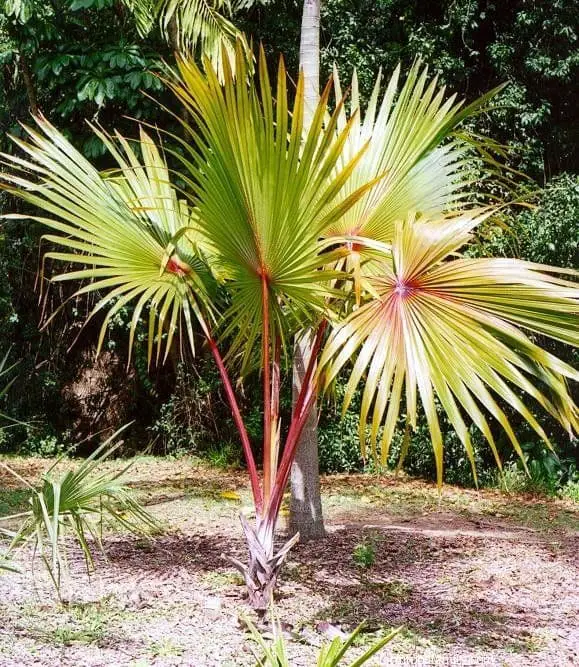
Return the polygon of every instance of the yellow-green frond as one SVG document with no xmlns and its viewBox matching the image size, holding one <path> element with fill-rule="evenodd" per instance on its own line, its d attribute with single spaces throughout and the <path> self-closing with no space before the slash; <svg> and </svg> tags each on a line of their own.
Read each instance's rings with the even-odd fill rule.
<svg viewBox="0 0 579 667">
<path fill-rule="evenodd" d="M 503 427 L 517 452 L 523 454 L 501 403 L 509 405 L 520 414 L 547 443 L 547 437 L 531 410 L 519 397 L 526 394 L 560 422 L 571 434 L 579 428 L 578 412 L 567 389 L 567 380 L 579 380 L 579 373 L 562 361 L 539 347 L 522 329 L 575 345 L 579 344 L 579 289 L 576 283 L 557 278 L 558 269 L 510 259 L 449 259 L 469 238 L 470 232 L 489 212 L 476 212 L 437 221 L 410 218 L 396 227 L 391 260 L 381 263 L 382 271 L 368 278 L 374 296 L 334 329 L 323 352 L 320 367 L 327 386 L 350 359 L 355 360 L 345 397 L 346 408 L 357 386 L 363 385 L 360 432 L 363 438 L 367 422 L 371 422 L 371 445 L 377 452 L 379 429 L 383 428 L 379 446 L 383 464 L 387 460 L 392 437 L 400 412 L 404 410 L 411 424 L 416 424 L 418 398 L 428 421 L 437 464 L 438 480 L 442 480 L 443 441 L 437 417 L 436 400 L 447 414 L 474 465 L 474 459 L 467 421 L 474 423 L 487 439 L 500 465 L 487 415 Z"/>
<path fill-rule="evenodd" d="M 364 115 L 360 107 L 357 78 L 354 72 L 351 88 L 350 117 L 354 123 L 345 145 L 343 159 L 347 160 L 369 141 L 368 148 L 354 171 L 343 196 L 363 183 L 379 178 L 375 186 L 337 222 L 327 228 L 327 235 L 366 237 L 386 243 L 392 242 L 396 220 L 406 219 L 409 211 L 432 217 L 460 208 L 462 198 L 469 193 L 469 175 L 473 165 L 466 143 L 450 135 L 462 119 L 490 99 L 492 92 L 464 110 L 462 102 L 457 102 L 454 95 L 448 97 L 444 87 L 439 87 L 436 76 L 429 80 L 427 68 L 417 61 L 410 70 L 404 84 L 400 86 L 400 67 L 395 70 L 380 101 L 381 79 L 379 74 Z M 344 126 L 349 118 L 343 107 L 340 113 L 339 127 Z M 337 70 L 334 75 L 337 96 L 342 94 Z"/>
<path fill-rule="evenodd" d="M 89 317 L 105 312 L 98 345 L 100 349 L 111 318 L 128 303 L 135 304 L 130 329 L 130 348 L 140 316 L 148 317 L 149 359 L 156 341 L 158 359 L 162 348 L 169 349 L 176 330 L 186 331 L 188 340 L 193 343 L 192 321 L 197 318 L 204 326 L 211 309 L 211 292 L 213 280 L 195 240 L 196 231 L 191 212 L 186 204 L 178 199 L 163 157 L 149 136 L 142 131 L 139 145 L 141 158 L 121 136 L 116 140 L 95 129 L 119 167 L 109 175 L 100 174 L 47 120 L 38 119 L 39 131 L 27 127 L 28 141 L 14 139 L 26 157 L 4 155 L 13 168 L 12 173 L 3 175 L 4 180 L 16 195 L 45 212 L 46 216 L 26 216 L 37 220 L 53 230 L 43 238 L 57 248 L 45 254 L 47 258 L 80 267 L 54 277 L 56 281 L 77 280 L 86 281 L 76 294 L 95 292 L 99 298 Z M 191 228 L 191 239 L 186 233 Z"/>
<path fill-rule="evenodd" d="M 304 137 L 304 101 L 303 80 L 299 78 L 292 108 L 289 99 L 285 66 L 280 60 L 274 98 L 263 51 L 259 59 L 259 71 L 255 76 L 249 72 L 242 49 L 238 46 L 235 77 L 227 65 L 223 85 L 213 65 L 207 62 L 204 72 L 191 59 L 179 62 L 179 80 L 168 83 L 191 117 L 190 132 L 194 146 L 184 162 L 194 184 L 194 200 L 200 224 L 221 273 L 226 279 L 232 305 L 225 318 L 226 331 L 236 335 L 233 347 L 247 362 L 262 334 L 264 311 L 264 282 L 266 286 L 267 313 L 272 333 L 284 339 L 325 312 L 333 272 L 323 270 L 328 261 L 321 238 L 323 230 L 342 215 L 365 191 L 365 185 L 345 200 L 337 197 L 359 159 L 359 153 L 340 168 L 338 164 L 350 125 L 336 133 L 338 111 L 326 122 L 329 88 L 323 94 L 308 132 Z"/>
</svg>

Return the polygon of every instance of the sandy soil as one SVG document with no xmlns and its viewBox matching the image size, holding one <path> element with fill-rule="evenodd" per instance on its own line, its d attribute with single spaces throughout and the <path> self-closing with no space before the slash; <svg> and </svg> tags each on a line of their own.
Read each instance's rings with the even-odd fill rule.
<svg viewBox="0 0 579 667">
<path fill-rule="evenodd" d="M 491 666 L 558 666 L 579 664 L 577 568 L 578 509 L 565 502 L 446 488 L 440 497 L 433 486 L 416 481 L 340 476 L 324 479 L 324 498 L 329 534 L 325 541 L 298 545 L 291 553 L 279 590 L 277 613 L 286 626 L 292 666 L 314 667 L 316 649 L 332 632 L 347 631 L 365 619 L 367 623 L 361 645 L 352 651 L 352 658 L 391 627 L 405 626 L 400 635 L 376 656 L 373 665 Z M 80 554 L 71 547 L 69 572 L 62 592 L 68 604 L 58 605 L 40 562 L 31 574 L 25 551 L 18 555 L 24 573 L 0 575 L 0 665 L 101 666 L 189 665 L 199 667 L 255 665 L 250 648 L 254 645 L 240 623 L 240 615 L 248 614 L 242 584 L 221 554 L 245 555 L 237 515 L 248 499 L 243 474 L 202 468 L 187 460 L 170 462 L 144 459 L 129 475 L 138 496 L 169 527 L 167 533 L 151 542 L 113 533 L 106 540 L 107 561 L 99 556 L 96 570 L 88 579 Z M 11 461 L 26 477 L 43 468 L 43 461 Z M 0 474 L 0 488 L 6 489 L 15 483 Z"/>
</svg>

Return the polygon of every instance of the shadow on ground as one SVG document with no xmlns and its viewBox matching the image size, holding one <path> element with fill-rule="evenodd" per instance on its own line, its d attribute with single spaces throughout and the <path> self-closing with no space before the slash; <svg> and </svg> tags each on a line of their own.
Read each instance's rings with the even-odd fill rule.
<svg viewBox="0 0 579 667">
<path fill-rule="evenodd" d="M 285 606 L 296 596 L 316 596 L 316 606 L 305 611 L 297 623 L 313 625 L 326 620 L 347 630 L 366 619 L 368 631 L 402 625 L 411 641 L 443 645 L 459 642 L 472 647 L 494 648 L 520 653 L 534 652 L 542 648 L 536 634 L 550 619 L 537 613 L 535 606 L 504 595 L 503 584 L 485 572 L 485 565 L 496 549 L 514 541 L 491 539 L 482 531 L 480 536 L 452 533 L 449 537 L 424 534 L 421 528 L 404 532 L 384 527 L 349 526 L 334 529 L 325 541 L 299 545 L 293 550 L 283 573 L 278 599 L 278 612 L 283 616 Z M 108 541 L 107 553 L 111 566 L 124 573 L 138 572 L 140 577 L 169 579 L 176 571 L 188 573 L 192 578 L 231 570 L 223 554 L 232 555 L 243 560 L 246 556 L 243 540 L 229 536 L 172 534 L 161 537 L 150 543 L 129 539 Z M 525 533 L 514 542 L 517 548 L 532 554 L 538 562 L 565 562 L 577 572 L 572 537 L 555 542 L 538 539 Z M 243 602 L 244 587 L 230 582 L 218 592 L 227 596 L 232 603 Z M 354 555 L 362 546 L 370 561 L 365 568 Z M 522 586 L 525 578 L 512 580 L 510 587 Z M 482 578 L 472 578 L 480 570 Z"/>
<path fill-rule="evenodd" d="M 527 584 L 524 569 L 509 582 L 502 581 L 500 575 L 493 574 L 493 554 L 503 548 L 524 553 L 539 565 L 565 563 L 571 572 L 568 579 L 571 589 L 579 571 L 577 564 L 577 539 L 569 535 L 553 542 L 522 534 L 513 539 L 512 527 L 505 530 L 505 538 L 456 532 L 447 537 L 426 535 L 421 527 L 402 532 L 384 527 L 360 528 L 346 527 L 333 532 L 325 543 L 299 545 L 293 553 L 288 569 L 291 578 L 312 591 L 321 590 L 328 599 L 327 605 L 317 609 L 307 620 L 311 623 L 326 620 L 337 625 L 352 628 L 365 618 L 369 630 L 402 625 L 411 636 L 437 644 L 460 643 L 521 653 L 533 652 L 542 648 L 538 635 L 558 611 L 558 599 L 544 599 L 544 607 L 525 596 L 517 603 L 517 588 Z M 567 629 L 573 633 L 573 621 L 570 615 Z M 370 563 L 361 562 L 363 554 Z"/>
</svg>

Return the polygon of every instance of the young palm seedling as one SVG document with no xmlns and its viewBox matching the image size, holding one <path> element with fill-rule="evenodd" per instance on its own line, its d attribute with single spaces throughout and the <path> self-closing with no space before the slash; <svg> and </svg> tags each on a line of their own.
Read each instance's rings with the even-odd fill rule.
<svg viewBox="0 0 579 667">
<path fill-rule="evenodd" d="M 12 537 L 8 554 L 26 545 L 33 545 L 32 562 L 38 555 L 46 568 L 60 597 L 61 576 L 67 562 L 67 536 L 82 549 L 88 572 L 94 566 L 93 553 L 95 548 L 104 553 L 102 534 L 104 523 L 115 524 L 133 534 L 150 535 L 160 530 L 160 523 L 138 503 L 134 499 L 120 480 L 132 464 L 116 472 L 99 472 L 98 468 L 120 445 L 116 440 L 120 430 L 101 445 L 75 469 L 58 474 L 59 459 L 42 477 L 40 484 L 32 485 L 4 463 L 0 464 L 30 489 L 29 510 L 18 514 L 2 517 L 2 521 L 20 520 L 22 525 L 14 532 L 2 531 Z"/>
<path fill-rule="evenodd" d="M 393 630 L 376 642 L 361 656 L 346 665 L 344 661 L 348 651 L 354 644 L 364 626 L 362 622 L 344 641 L 337 637 L 333 639 L 331 643 L 321 646 L 315 667 L 359 667 L 365 664 L 401 631 L 401 627 Z M 290 667 L 291 664 L 288 657 L 286 645 L 281 624 L 272 613 L 273 641 L 268 643 L 252 622 L 245 618 L 245 622 L 250 631 L 252 637 L 261 649 L 260 653 L 254 652 L 257 662 L 255 667 Z"/>
</svg>

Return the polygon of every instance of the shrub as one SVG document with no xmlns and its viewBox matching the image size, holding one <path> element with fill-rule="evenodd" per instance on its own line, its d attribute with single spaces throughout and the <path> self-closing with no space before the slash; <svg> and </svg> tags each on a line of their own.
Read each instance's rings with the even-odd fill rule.
<svg viewBox="0 0 579 667">
<path fill-rule="evenodd" d="M 115 523 L 133 534 L 146 535 L 161 529 L 158 521 L 134 500 L 128 490 L 120 481 L 130 465 L 116 472 L 98 472 L 98 466 L 120 447 L 120 442 L 115 442 L 120 430 L 104 442 L 74 470 L 69 470 L 58 475 L 56 469 L 60 459 L 44 474 L 36 485 L 31 485 L 5 464 L 0 464 L 22 482 L 26 483 L 30 491 L 28 503 L 31 509 L 26 512 L 3 518 L 10 519 L 21 518 L 22 522 L 12 539 L 8 553 L 30 543 L 34 545 L 32 560 L 39 555 L 49 574 L 58 594 L 60 595 L 61 574 L 67 563 L 66 537 L 71 536 L 82 551 L 88 571 L 93 565 L 93 548 L 103 550 L 102 539 L 103 522 Z"/>
<path fill-rule="evenodd" d="M 512 229 L 504 231 L 502 235 L 505 241 L 512 232 L 513 252 L 523 259 L 539 263 L 574 268 L 579 267 L 579 176 L 564 173 L 549 183 L 540 196 L 537 209 L 525 210 L 514 218 Z M 488 248 L 496 253 L 501 247 Z"/>
<path fill-rule="evenodd" d="M 219 419 L 215 407 L 218 383 L 218 376 L 212 367 L 200 360 L 196 367 L 186 368 L 182 362 L 178 364 L 173 393 L 161 407 L 157 418 L 149 429 L 155 439 L 154 447 L 156 451 L 163 454 L 179 455 L 185 453 L 199 453 L 203 446 L 213 442 L 222 436 L 221 427 L 223 423 L 218 424 Z"/>
<path fill-rule="evenodd" d="M 565 486 L 563 486 L 560 492 L 561 497 L 571 500 L 579 504 L 579 477 L 576 481 L 572 481 L 568 482 Z"/>
<path fill-rule="evenodd" d="M 444 436 L 444 476 L 445 482 L 465 487 L 474 487 L 475 483 L 470 462 L 468 458 L 463 445 L 442 414 L 438 414 Z M 403 469 L 412 475 L 435 481 L 436 477 L 436 465 L 429 431 L 425 417 L 421 415 L 417 428 L 411 435 L 410 445 L 403 464 Z M 478 482 L 481 487 L 493 480 L 496 466 L 489 447 L 475 428 L 471 428 L 471 438 L 474 451 Z M 403 438 L 399 437 L 393 443 L 389 464 L 392 468 L 397 465 Z M 400 423 L 399 432 L 404 427 Z"/>
<path fill-rule="evenodd" d="M 208 447 L 202 452 L 203 458 L 209 462 L 213 466 L 219 468 L 229 468 L 231 467 L 238 468 L 242 466 L 243 453 L 238 442 L 223 441 Z"/>
<path fill-rule="evenodd" d="M 576 269 L 579 265 L 579 176 L 572 174 L 561 174 L 550 182 L 540 195 L 535 209 L 521 211 L 511 219 L 507 228 L 497 227 L 491 229 L 479 245 L 473 246 L 471 253 L 480 256 L 517 256 L 524 260 Z M 506 408 L 507 413 L 519 438 L 522 442 L 531 478 L 524 476 L 522 465 L 513 459 L 511 464 L 507 462 L 507 477 L 513 490 L 538 491 L 553 493 L 561 489 L 569 480 L 569 467 L 577 462 L 577 444 L 553 419 L 537 414 L 552 442 L 556 444 L 557 455 L 549 452 L 534 431 L 521 421 L 516 413 Z M 542 339 L 540 344 L 571 365 L 577 366 L 579 362 L 579 351 L 559 343 Z"/>
<path fill-rule="evenodd" d="M 31 426 L 27 426 L 25 430 L 26 432 L 26 438 L 19 448 L 19 454 L 46 457 L 50 457 L 62 455 L 66 452 L 71 452 L 72 447 L 67 441 L 66 436 L 59 436 L 47 429 L 38 430 Z"/>
<path fill-rule="evenodd" d="M 505 466 L 503 475 L 496 474 L 496 486 L 508 492 L 525 492 L 549 495 L 561 495 L 572 498 L 574 491 L 574 486 L 579 483 L 579 477 L 575 460 L 571 458 L 560 458 L 555 452 L 548 449 L 543 443 L 530 442 L 522 444 L 525 460 L 528 470 L 528 474 L 524 469 L 521 459 L 509 461 Z"/>
<path fill-rule="evenodd" d="M 360 396 L 358 391 L 351 406 L 342 420 L 340 410 L 331 405 L 323 408 L 318 431 L 320 470 L 327 473 L 356 472 L 365 470 L 374 471 L 375 467 L 370 454 L 365 464 L 361 456 L 358 436 L 359 422 L 359 406 Z M 439 418 L 445 437 L 444 463 L 445 479 L 448 483 L 471 487 L 475 485 L 470 463 L 463 447 L 442 411 L 439 411 Z M 432 480 L 436 480 L 436 466 L 429 431 L 425 418 L 421 414 L 416 431 L 412 432 L 409 450 L 404 460 L 403 469 L 410 474 Z M 494 476 L 496 466 L 490 450 L 476 430 L 472 429 L 471 433 L 479 482 L 482 485 L 490 483 Z M 394 438 L 388 464 L 391 469 L 398 466 L 405 420 L 401 418 Z M 339 379 L 334 390 L 334 396 L 338 405 L 343 399 L 345 383 Z"/>
<path fill-rule="evenodd" d="M 318 433 L 318 439 L 320 470 L 325 473 L 357 472 L 364 470 L 364 462 L 361 455 L 358 435 L 359 415 L 354 408 L 347 412 L 343 419 L 333 411 L 329 410 L 327 414 L 322 413 Z"/>
</svg>

